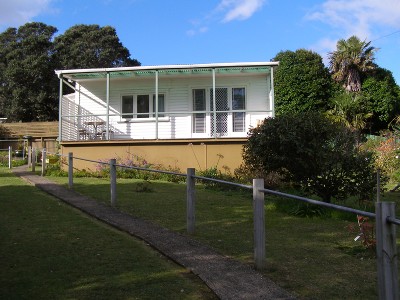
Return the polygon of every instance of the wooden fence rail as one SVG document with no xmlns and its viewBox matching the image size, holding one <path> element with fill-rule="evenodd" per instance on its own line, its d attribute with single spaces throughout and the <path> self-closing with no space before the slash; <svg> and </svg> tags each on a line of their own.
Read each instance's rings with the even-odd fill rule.
<svg viewBox="0 0 400 300">
<path fill-rule="evenodd" d="M 399 299 L 399 287 L 398 278 L 396 232 L 396 226 L 400 224 L 400 220 L 396 219 L 395 212 L 395 203 L 391 202 L 376 202 L 376 213 L 367 212 L 303 197 L 265 189 L 263 179 L 254 179 L 252 186 L 234 183 L 212 178 L 196 176 L 194 168 L 188 168 L 186 174 L 128 166 L 117 165 L 115 159 L 111 159 L 109 163 L 81 158 L 73 157 L 73 153 L 68 153 L 68 176 L 69 188 L 73 188 L 73 159 L 79 159 L 100 164 L 109 164 L 110 168 L 110 197 L 112 206 L 116 206 L 117 202 L 117 186 L 116 182 L 117 176 L 116 167 L 123 167 L 151 172 L 166 173 L 181 176 L 186 176 L 187 192 L 187 231 L 190 235 L 195 232 L 195 206 L 196 200 L 195 185 L 196 179 L 207 180 L 253 190 L 253 211 L 254 233 L 254 253 L 255 269 L 264 269 L 266 264 L 265 229 L 265 194 L 270 194 L 295 199 L 309 203 L 333 209 L 352 213 L 369 217 L 376 218 L 376 238 L 378 277 L 378 291 L 379 299 Z M 43 149 L 43 157 L 42 168 L 46 167 L 46 149 Z M 34 172 L 34 158 L 32 161 L 32 169 Z M 45 176 L 45 169 L 41 174 Z M 34 156 L 35 149 L 31 150 Z"/>
</svg>

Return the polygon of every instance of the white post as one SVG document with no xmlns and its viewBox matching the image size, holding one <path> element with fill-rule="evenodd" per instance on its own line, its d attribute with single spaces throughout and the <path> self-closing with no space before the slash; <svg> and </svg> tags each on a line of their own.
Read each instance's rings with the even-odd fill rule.
<svg viewBox="0 0 400 300">
<path fill-rule="evenodd" d="M 154 138 L 158 139 L 158 125 L 159 127 L 158 118 L 158 111 L 159 109 L 158 104 L 158 100 L 159 86 L 158 88 L 159 80 L 159 76 L 158 78 L 159 73 L 158 70 L 156 70 L 155 75 L 155 121 L 156 129 L 155 127 L 156 132 L 155 133 L 156 137 Z M 152 101 L 151 99 L 150 101 Z"/>
<path fill-rule="evenodd" d="M 111 202 L 111 206 L 115 207 L 117 198 L 116 195 L 116 159 L 110 159 L 109 163 L 110 165 L 110 184 Z"/>
<path fill-rule="evenodd" d="M 13 168 L 12 167 L 12 148 L 10 145 L 8 150 L 9 154 L 8 157 L 9 165 L 9 169 Z"/>
<path fill-rule="evenodd" d="M 398 258 L 397 256 L 396 233 L 396 225 L 387 221 L 388 217 L 395 218 L 395 202 L 377 202 L 375 206 L 376 208 L 376 247 L 377 259 L 378 281 L 378 291 L 379 299 L 399 299 L 399 291 L 397 262 Z"/>
<path fill-rule="evenodd" d="M 63 110 L 62 112 L 63 98 L 63 78 L 61 74 L 60 73 L 59 80 L 60 78 L 59 85 L 59 134 L 58 139 L 59 137 L 59 142 L 61 142 L 63 138 L 62 137 L 62 118 Z"/>
<path fill-rule="evenodd" d="M 193 234 L 195 230 L 195 178 L 192 176 L 195 176 L 195 169 L 193 168 L 188 168 L 187 171 L 187 177 L 186 181 L 187 189 L 187 232 L 191 234 Z"/>
<path fill-rule="evenodd" d="M 37 149 L 33 148 L 32 153 L 32 172 L 35 172 L 36 158 L 36 150 Z"/>
<path fill-rule="evenodd" d="M 110 131 L 109 124 L 110 119 L 109 115 L 110 109 L 110 74 L 111 73 L 107 72 L 106 93 L 107 108 L 106 121 L 106 140 L 109 140 L 110 135 L 109 132 Z"/>
<path fill-rule="evenodd" d="M 270 99 L 270 108 L 272 111 L 272 116 L 274 119 L 275 115 L 275 108 L 274 91 L 274 69 L 271 65 L 271 74 L 270 72 L 271 82 Z"/>
<path fill-rule="evenodd" d="M 212 69 L 212 73 L 213 87 L 213 96 L 212 100 L 213 106 L 213 125 L 212 125 L 214 128 L 214 137 L 217 138 L 217 130 L 216 126 L 217 122 L 216 117 L 216 78 L 215 69 Z"/>
<path fill-rule="evenodd" d="M 264 179 L 253 179 L 253 211 L 254 233 L 254 252 L 255 268 L 259 270 L 264 269 L 265 267 L 266 250 L 265 249 L 265 219 L 264 196 L 264 191 L 259 191 L 264 189 Z"/>
<path fill-rule="evenodd" d="M 43 148 L 42 151 L 42 161 L 41 176 L 45 176 L 46 168 L 46 148 Z"/>
<path fill-rule="evenodd" d="M 74 153 L 70 152 L 68 154 L 68 185 L 71 190 L 73 187 L 73 154 Z"/>
</svg>

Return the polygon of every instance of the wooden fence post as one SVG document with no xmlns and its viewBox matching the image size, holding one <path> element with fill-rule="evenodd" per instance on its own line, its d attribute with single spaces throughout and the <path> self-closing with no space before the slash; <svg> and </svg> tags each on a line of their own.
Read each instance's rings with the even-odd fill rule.
<svg viewBox="0 0 400 300">
<path fill-rule="evenodd" d="M 32 153 L 32 172 L 35 172 L 36 160 L 36 148 L 33 148 Z"/>
<path fill-rule="evenodd" d="M 28 146 L 28 168 L 32 166 L 32 146 Z"/>
<path fill-rule="evenodd" d="M 254 252 L 255 268 L 259 270 L 264 269 L 265 267 L 266 252 L 265 247 L 265 218 L 264 195 L 264 191 L 259 191 L 264 189 L 264 179 L 253 179 L 253 211 L 254 233 Z"/>
<path fill-rule="evenodd" d="M 195 176 L 195 169 L 193 168 L 188 168 L 187 171 L 186 186 L 187 184 L 187 232 L 191 234 L 193 234 L 195 230 L 195 178 L 192 176 Z"/>
<path fill-rule="evenodd" d="M 8 157 L 8 161 L 9 169 L 13 168 L 12 167 L 12 148 L 11 146 L 7 147 L 9 148 L 8 150 L 9 154 Z"/>
<path fill-rule="evenodd" d="M 73 187 L 73 154 L 74 153 L 70 152 L 68 154 L 68 185 L 71 190 Z"/>
<path fill-rule="evenodd" d="M 110 159 L 110 163 L 109 161 L 110 167 L 110 184 L 111 202 L 111 206 L 115 207 L 116 205 L 116 198 L 117 200 L 116 191 L 116 159 Z"/>
<path fill-rule="evenodd" d="M 395 218 L 395 202 L 378 202 L 375 204 L 376 210 L 376 243 L 378 279 L 378 291 L 379 299 L 399 299 L 399 291 L 397 261 L 396 230 L 396 225 L 387 221 L 387 217 Z"/>
<path fill-rule="evenodd" d="M 380 186 L 381 186 L 380 179 L 380 169 L 377 169 L 377 202 L 380 202 L 381 191 Z"/>
<path fill-rule="evenodd" d="M 45 176 L 46 170 L 46 148 L 43 148 L 42 151 L 42 163 L 41 176 Z"/>
</svg>

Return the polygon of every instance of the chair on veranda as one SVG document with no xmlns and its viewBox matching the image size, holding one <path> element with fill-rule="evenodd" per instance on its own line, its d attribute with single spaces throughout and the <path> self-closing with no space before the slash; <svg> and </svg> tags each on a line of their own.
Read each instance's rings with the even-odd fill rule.
<svg viewBox="0 0 400 300">
<path fill-rule="evenodd" d="M 84 128 L 79 128 L 78 131 L 79 140 L 88 140 L 89 138 L 89 132 Z"/>
</svg>

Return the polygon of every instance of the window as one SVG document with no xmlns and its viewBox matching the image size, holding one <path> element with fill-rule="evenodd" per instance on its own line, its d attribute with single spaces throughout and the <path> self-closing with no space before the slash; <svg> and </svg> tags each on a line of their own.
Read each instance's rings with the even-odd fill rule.
<svg viewBox="0 0 400 300">
<path fill-rule="evenodd" d="M 149 99 L 149 95 L 138 95 L 137 98 L 137 118 L 149 118 Z"/>
<path fill-rule="evenodd" d="M 206 93 L 205 89 L 194 89 L 193 92 L 193 111 L 206 111 Z M 205 133 L 206 131 L 206 113 L 194 113 L 193 116 L 193 132 L 196 133 Z"/>
<path fill-rule="evenodd" d="M 154 94 L 143 94 L 139 95 L 122 95 L 122 119 L 143 118 L 150 118 L 150 117 L 154 118 L 155 116 L 156 107 L 155 102 L 155 98 L 156 98 Z M 165 112 L 165 94 L 158 94 L 158 117 L 163 117 L 166 115 L 159 112 Z M 149 101 L 152 96 L 152 102 Z"/>
<path fill-rule="evenodd" d="M 122 96 L 122 118 L 126 119 L 130 119 L 133 118 L 133 111 L 134 113 L 133 106 L 133 96 L 131 95 L 124 95 L 126 96 Z"/>
<path fill-rule="evenodd" d="M 233 124 L 233 132 L 244 132 L 245 130 L 245 112 L 233 112 L 236 110 L 245 110 L 245 88 L 232 88 L 232 106 L 233 116 L 232 120 Z"/>
<path fill-rule="evenodd" d="M 163 117 L 166 115 L 161 113 L 164 112 L 165 112 L 165 107 L 164 94 L 159 94 L 158 97 L 158 117 Z M 154 112 L 153 116 L 155 117 L 156 107 L 156 95 L 153 95 L 153 112 Z"/>
</svg>

